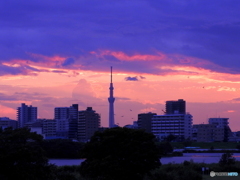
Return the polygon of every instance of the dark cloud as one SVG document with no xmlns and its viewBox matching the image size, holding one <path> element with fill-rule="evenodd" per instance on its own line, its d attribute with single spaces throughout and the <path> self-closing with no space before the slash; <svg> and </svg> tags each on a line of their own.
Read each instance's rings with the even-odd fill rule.
<svg viewBox="0 0 240 180">
<path fill-rule="evenodd" d="M 212 63 L 203 67 L 214 71 L 235 73 L 239 73 L 240 67 L 240 52 L 238 48 L 240 44 L 240 38 L 239 34 L 240 28 L 240 1 L 236 0 L 223 0 L 210 3 L 206 0 L 201 1 L 137 0 L 130 1 L 126 0 L 120 1 L 99 0 L 85 1 L 68 1 L 60 0 L 44 1 L 32 0 L 18 1 L 10 0 L 0 2 L 0 14 L 1 18 L 0 23 L 1 27 L 0 32 L 0 61 L 5 62 L 15 59 L 27 59 L 33 62 L 38 63 L 50 61 L 42 58 L 31 57 L 28 53 L 39 54 L 49 57 L 58 55 L 59 56 L 66 57 L 65 61 L 59 63 L 65 68 L 73 68 L 78 65 L 85 69 L 93 69 L 104 70 L 104 66 L 116 66 L 122 71 L 132 71 L 156 73 L 155 64 L 146 66 L 146 62 L 138 65 L 139 62 L 122 61 L 111 55 L 104 55 L 100 57 L 90 56 L 89 52 L 101 50 L 119 51 L 129 55 L 136 53 L 153 55 L 157 52 L 162 52 L 165 54 L 180 54 L 186 56 L 204 59 Z M 15 75 L 41 71 L 30 66 L 20 67 L 6 67 L 0 64 L 0 75 L 11 74 Z M 189 65 L 198 67 L 197 63 L 191 64 Z M 174 61 L 175 64 L 183 64 L 178 61 Z M 218 67 L 211 64 L 219 65 L 219 69 Z M 143 66 L 139 70 L 138 66 Z"/>
<path fill-rule="evenodd" d="M 50 101 L 54 99 L 54 98 L 47 96 L 47 94 L 39 93 L 35 92 L 31 93 L 20 92 L 16 92 L 10 95 L 2 93 L 0 93 L 0 100 L 3 101 L 33 101 L 38 100 L 46 102 L 44 101 Z"/>
<path fill-rule="evenodd" d="M 6 65 L 0 64 L 0 76 L 9 75 L 32 75 L 36 76 L 39 72 L 45 72 L 62 73 L 67 73 L 67 71 L 61 70 L 49 70 L 51 71 L 44 69 L 40 69 L 33 67 L 32 67 L 28 65 L 20 65 L 16 66 Z"/>
<path fill-rule="evenodd" d="M 137 76 L 133 77 L 129 77 L 131 76 L 125 78 L 126 81 L 138 81 L 138 77 Z"/>
<path fill-rule="evenodd" d="M 119 100 L 122 101 L 130 101 L 131 99 L 130 98 L 120 97 L 115 97 L 118 102 Z"/>
<path fill-rule="evenodd" d="M 126 77 L 125 80 L 128 81 L 139 81 L 141 79 L 146 79 L 146 78 L 142 76 L 138 76 L 132 77 L 128 76 L 130 77 Z"/>
<path fill-rule="evenodd" d="M 231 99 L 234 101 L 240 101 L 240 98 L 233 98 L 235 99 Z"/>
<path fill-rule="evenodd" d="M 50 72 L 59 73 L 67 73 L 67 71 L 59 70 L 53 70 Z"/>
<path fill-rule="evenodd" d="M 30 73 L 28 72 L 32 71 L 28 68 L 22 67 L 24 66 L 14 67 L 1 64 L 0 65 L 0 76 L 7 75 L 11 75 L 9 74 L 13 75 L 17 75 L 21 74 L 26 75 Z"/>
<path fill-rule="evenodd" d="M 75 60 L 72 58 L 67 58 L 62 64 L 62 66 L 66 66 L 74 64 Z"/>
</svg>

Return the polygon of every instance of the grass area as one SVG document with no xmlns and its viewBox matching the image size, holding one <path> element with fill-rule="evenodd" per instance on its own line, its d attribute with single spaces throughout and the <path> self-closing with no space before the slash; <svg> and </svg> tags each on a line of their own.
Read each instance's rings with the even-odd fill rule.
<svg viewBox="0 0 240 180">
<path fill-rule="evenodd" d="M 236 149 L 236 146 L 240 143 L 232 142 L 193 142 L 186 145 L 188 146 L 195 147 L 199 147 L 203 149 L 211 149 L 209 148 L 214 147 L 214 149 Z M 175 148 L 179 149 L 183 149 L 185 147 L 183 142 L 171 142 L 171 145 Z"/>
<path fill-rule="evenodd" d="M 212 177 L 209 175 L 203 175 L 202 177 L 204 178 L 201 180 L 239 180 L 240 178 L 239 176 L 232 177 L 234 176 L 231 177 L 229 176 L 216 176 Z"/>
</svg>

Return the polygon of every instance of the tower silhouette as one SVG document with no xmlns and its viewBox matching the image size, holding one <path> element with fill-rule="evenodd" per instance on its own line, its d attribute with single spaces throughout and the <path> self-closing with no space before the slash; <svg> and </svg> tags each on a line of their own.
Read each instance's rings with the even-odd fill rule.
<svg viewBox="0 0 240 180">
<path fill-rule="evenodd" d="M 114 103 L 115 99 L 113 95 L 113 91 L 114 89 L 112 81 L 112 65 L 111 67 L 111 72 L 110 81 L 110 85 L 109 89 L 110 91 L 110 95 L 108 99 L 109 103 L 109 128 L 111 128 L 115 126 L 114 117 Z"/>
</svg>

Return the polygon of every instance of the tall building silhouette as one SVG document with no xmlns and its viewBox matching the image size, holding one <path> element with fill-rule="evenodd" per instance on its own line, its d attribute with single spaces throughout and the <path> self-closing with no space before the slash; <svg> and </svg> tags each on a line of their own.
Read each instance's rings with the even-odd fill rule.
<svg viewBox="0 0 240 180">
<path fill-rule="evenodd" d="M 109 103 L 109 128 L 111 128 L 115 126 L 114 115 L 114 103 L 115 99 L 113 95 L 113 91 L 114 89 L 112 81 L 112 65 L 111 67 L 111 72 L 110 81 L 110 85 L 109 89 L 110 91 L 110 95 L 108 99 Z"/>
<path fill-rule="evenodd" d="M 186 102 L 182 99 L 177 100 L 179 101 L 166 101 L 166 114 L 186 114 Z"/>
<path fill-rule="evenodd" d="M 77 139 L 78 125 L 78 104 L 72 104 L 74 105 L 70 106 L 69 113 L 70 117 L 69 124 L 69 139 Z"/>
<path fill-rule="evenodd" d="M 26 123 L 35 122 L 37 119 L 37 107 L 28 106 L 24 103 L 23 103 L 20 105 L 22 106 L 17 108 L 17 115 L 18 125 L 20 128 L 24 127 Z"/>
<path fill-rule="evenodd" d="M 78 140 L 81 142 L 88 142 L 90 139 L 94 134 L 100 127 L 100 115 L 93 110 L 92 107 L 87 107 L 87 109 L 83 111 L 79 111 L 78 114 Z"/>
<path fill-rule="evenodd" d="M 156 115 L 158 114 L 154 113 L 148 112 L 150 113 L 144 113 L 138 114 L 138 119 L 137 123 L 138 125 L 138 129 L 144 129 L 146 132 L 151 133 L 152 131 L 152 118 L 155 114 Z"/>
</svg>

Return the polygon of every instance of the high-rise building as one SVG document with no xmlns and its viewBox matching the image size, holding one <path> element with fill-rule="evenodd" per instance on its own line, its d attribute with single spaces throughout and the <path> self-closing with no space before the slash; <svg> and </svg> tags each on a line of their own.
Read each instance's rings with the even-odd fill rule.
<svg viewBox="0 0 240 180">
<path fill-rule="evenodd" d="M 25 103 L 22 103 L 20 108 L 19 106 L 17 109 L 17 118 L 19 127 L 21 128 L 25 126 L 25 123 L 34 122 L 37 120 L 37 107 L 32 107 L 31 105 L 29 106 L 25 105 Z"/>
<path fill-rule="evenodd" d="M 154 115 L 152 118 L 152 133 L 161 140 L 162 140 L 168 136 L 169 135 L 173 135 L 175 136 L 177 141 L 182 141 L 185 139 L 191 139 L 192 133 L 192 115 L 190 114 L 166 114 L 164 115 Z"/>
<path fill-rule="evenodd" d="M 69 107 L 56 107 L 54 110 L 54 119 L 68 119 L 69 117 Z"/>
<path fill-rule="evenodd" d="M 166 114 L 186 114 L 186 102 L 182 99 L 177 100 L 179 101 L 166 101 Z"/>
<path fill-rule="evenodd" d="M 93 110 L 92 107 L 87 107 L 87 109 L 83 111 L 79 111 L 78 126 L 78 140 L 82 142 L 86 142 L 90 140 L 90 139 L 94 134 L 95 132 L 99 130 L 100 126 L 100 115 Z"/>
<path fill-rule="evenodd" d="M 77 139 L 78 123 L 78 104 L 73 104 L 71 107 L 70 105 L 69 112 L 70 117 L 69 122 L 69 139 L 75 139 L 75 140 Z"/>
<path fill-rule="evenodd" d="M 111 68 L 111 72 L 110 81 L 110 85 L 109 89 L 110 91 L 110 95 L 108 99 L 109 103 L 109 128 L 111 128 L 115 126 L 114 113 L 114 103 L 115 99 L 113 95 L 113 91 L 114 89 L 112 81 L 112 66 Z"/>
<path fill-rule="evenodd" d="M 144 129 L 146 132 L 151 133 L 152 129 L 151 131 L 152 127 L 152 118 L 154 115 L 158 115 L 155 113 L 148 112 L 150 113 L 144 113 L 138 114 L 138 119 L 137 121 L 138 129 Z"/>
<path fill-rule="evenodd" d="M 54 118 L 56 121 L 56 135 L 63 138 L 76 139 L 77 139 L 77 135 L 78 125 L 77 126 L 78 120 L 78 104 L 73 104 L 72 106 L 68 107 L 56 107 L 54 113 Z"/>
</svg>

